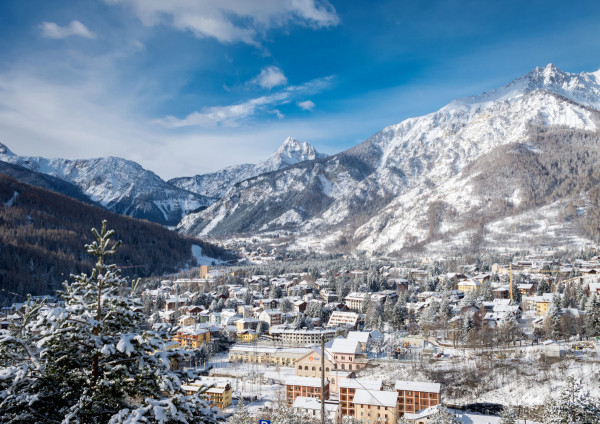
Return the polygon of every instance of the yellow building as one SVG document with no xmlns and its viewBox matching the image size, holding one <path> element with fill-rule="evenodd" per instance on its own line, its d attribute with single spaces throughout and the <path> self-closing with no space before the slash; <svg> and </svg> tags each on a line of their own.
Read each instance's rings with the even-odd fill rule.
<svg viewBox="0 0 600 424">
<path fill-rule="evenodd" d="M 214 387 L 209 388 L 205 392 L 201 394 L 204 397 L 214 406 L 222 410 L 232 404 L 232 390 L 230 384 L 226 384 L 218 384 Z M 193 383 L 189 385 L 182 385 L 183 390 L 185 391 L 186 395 L 192 395 L 197 393 L 206 386 L 202 384 Z"/>
<path fill-rule="evenodd" d="M 250 343 L 255 341 L 258 340 L 258 333 L 255 332 L 251 330 L 245 330 L 241 331 L 237 331 L 237 338 L 238 342 L 245 343 Z"/>
<path fill-rule="evenodd" d="M 465 280 L 463 280 L 458 282 L 457 288 L 464 293 L 477 290 L 481 285 L 480 281 L 469 279 Z"/>
<path fill-rule="evenodd" d="M 397 392 L 376 391 L 357 389 L 353 400 L 355 407 L 355 419 L 366 424 L 397 424 Z"/>
<path fill-rule="evenodd" d="M 222 410 L 232 404 L 232 391 L 231 386 L 228 384 L 223 387 L 215 387 L 208 389 L 205 393 L 210 403 Z"/>
<path fill-rule="evenodd" d="M 536 300 L 536 313 L 538 316 L 542 316 L 546 315 L 550 302 L 549 300 L 543 299 L 539 299 L 541 300 Z"/>
<path fill-rule="evenodd" d="M 178 331 L 175 337 L 175 341 L 178 341 L 182 347 L 187 348 L 191 348 L 195 349 L 201 347 L 202 345 L 211 341 L 210 330 L 203 328 L 185 328 L 179 331 Z"/>
</svg>

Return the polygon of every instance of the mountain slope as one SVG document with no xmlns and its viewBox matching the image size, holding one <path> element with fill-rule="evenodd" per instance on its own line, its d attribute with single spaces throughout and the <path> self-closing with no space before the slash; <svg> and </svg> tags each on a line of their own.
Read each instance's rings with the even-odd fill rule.
<svg viewBox="0 0 600 424">
<path fill-rule="evenodd" d="M 232 186 L 236 183 L 264 173 L 278 170 L 304 161 L 318 159 L 326 157 L 326 155 L 317 152 L 314 147 L 305 142 L 301 142 L 290 137 L 288 137 L 280 147 L 267 159 L 257 164 L 245 164 L 228 167 L 224 169 L 213 173 L 198 175 L 191 177 L 183 177 L 171 179 L 168 182 L 183 189 L 208 197 L 218 199 Z"/>
<path fill-rule="evenodd" d="M 36 295 L 52 294 L 69 275 L 89 271 L 93 258 L 85 253 L 84 245 L 92 240 L 91 227 L 100 227 L 102 220 L 107 220 L 109 228 L 114 229 L 116 240 L 123 240 L 123 245 L 111 260 L 123 269 L 127 275 L 142 277 L 176 272 L 185 267 L 194 264 L 192 247 L 197 244 L 204 251 L 216 252 L 225 259 L 231 259 L 231 254 L 197 239 L 186 238 L 157 224 L 125 217 L 72 199 L 66 196 L 21 182 L 0 174 L 0 304 L 5 305 L 13 301 L 22 301 L 27 292 Z"/>
<path fill-rule="evenodd" d="M 35 172 L 21 166 L 5 162 L 0 161 L 0 174 L 8 176 L 27 184 L 34 185 L 52 191 L 68 196 L 72 198 L 92 205 L 99 206 L 96 202 L 92 201 L 88 196 L 84 194 L 80 188 L 73 184 L 58 178 L 46 174 Z"/>
<path fill-rule="evenodd" d="M 4 145 L 0 145 L 0 160 L 21 166 L 36 172 L 53 176 L 76 185 L 90 198 L 112 212 L 159 223 L 165 225 L 176 225 L 183 216 L 189 212 L 208 205 L 212 201 L 203 196 L 183 190 L 164 181 L 154 173 L 143 168 L 135 162 L 114 157 L 81 160 L 51 159 L 36 157 L 17 156 Z"/>
<path fill-rule="evenodd" d="M 369 252 L 387 253 L 422 244 L 469 227 L 488 214 L 490 194 L 477 189 L 478 175 L 485 180 L 490 167 L 473 172 L 473 165 L 503 146 L 515 146 L 526 149 L 536 137 L 552 129 L 566 128 L 590 135 L 588 139 L 588 149 L 598 149 L 596 134 L 600 125 L 600 72 L 576 74 L 562 72 L 551 64 L 544 68 L 538 68 L 501 88 L 476 96 L 458 100 L 431 114 L 407 120 L 386 128 L 357 147 L 329 158 L 307 162 L 238 183 L 216 203 L 204 211 L 187 216 L 177 228 L 187 234 L 229 235 L 237 233 L 282 230 L 292 231 L 299 235 L 297 246 L 320 246 L 324 251 L 340 238 L 350 238 L 352 247 Z M 505 191 L 498 190 L 497 201 L 510 202 L 515 208 L 537 205 L 529 202 L 518 184 L 510 180 Z M 545 163 L 549 151 L 531 146 L 532 151 L 545 157 L 539 161 Z M 530 167 L 524 174 L 542 172 L 539 168 Z"/>
</svg>

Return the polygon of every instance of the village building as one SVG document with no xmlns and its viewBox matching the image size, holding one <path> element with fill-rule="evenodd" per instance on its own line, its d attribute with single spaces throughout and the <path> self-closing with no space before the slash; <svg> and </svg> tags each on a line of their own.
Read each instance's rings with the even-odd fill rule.
<svg viewBox="0 0 600 424">
<path fill-rule="evenodd" d="M 352 371 L 356 371 L 364 368 L 367 364 L 366 354 L 364 354 L 359 341 L 355 340 L 349 340 L 341 338 L 338 338 L 333 341 L 332 346 L 328 350 L 337 369 Z"/>
<path fill-rule="evenodd" d="M 457 289 L 465 293 L 470 291 L 474 291 L 478 289 L 481 285 L 482 284 L 478 281 L 473 279 L 465 279 L 467 280 L 462 280 L 458 282 Z"/>
<path fill-rule="evenodd" d="M 381 391 L 383 387 L 383 382 L 380 380 L 367 380 L 355 378 L 344 378 L 339 384 L 339 396 L 342 416 L 356 416 L 356 411 L 354 402 L 354 398 L 357 390 Z"/>
<path fill-rule="evenodd" d="M 200 347 L 204 344 L 211 342 L 211 334 L 209 330 L 205 328 L 201 328 L 197 326 L 187 326 L 189 327 L 184 327 L 179 330 L 174 337 L 174 341 L 177 341 L 182 347 L 187 348 L 195 349 Z"/>
<path fill-rule="evenodd" d="M 295 409 L 310 417 L 320 419 L 321 415 L 321 401 L 313 397 L 307 397 L 297 396 L 292 405 L 294 409 Z M 339 402 L 332 400 L 325 400 L 325 413 L 326 419 L 333 423 L 337 423 L 341 421 Z"/>
<path fill-rule="evenodd" d="M 236 344 L 229 349 L 229 360 L 232 362 L 237 362 L 286 366 L 294 367 L 296 360 L 304 356 L 313 350 L 305 347 L 294 348 L 287 348 L 244 345 Z"/>
<path fill-rule="evenodd" d="M 266 309 L 260 313 L 258 317 L 259 320 L 265 322 L 270 326 L 279 325 L 283 323 L 283 319 L 282 312 L 274 309 Z"/>
<path fill-rule="evenodd" d="M 353 400 L 355 407 L 355 418 L 366 424 L 396 424 L 397 420 L 397 392 L 379 391 L 361 389 L 357 389 Z"/>
<path fill-rule="evenodd" d="M 321 348 L 315 348 L 305 355 L 296 360 L 294 365 L 295 369 L 295 376 L 312 377 L 321 377 Z M 328 377 L 330 373 L 335 367 L 333 362 L 327 357 L 330 356 L 326 353 L 324 361 L 325 363 L 325 377 Z"/>
<path fill-rule="evenodd" d="M 292 405 L 298 396 L 316 398 L 320 400 L 322 399 L 321 390 L 321 378 L 291 376 L 286 379 L 286 397 L 288 405 Z M 323 399 L 329 399 L 329 381 L 325 378 L 324 385 Z"/>
<path fill-rule="evenodd" d="M 215 386 L 208 389 L 202 394 L 208 401 L 212 405 L 222 410 L 226 408 L 232 404 L 232 389 L 229 383 L 225 384 L 220 383 Z M 182 385 L 183 390 L 185 391 L 186 395 L 193 395 L 205 387 L 205 385 L 201 383 L 193 383 L 189 385 Z"/>
<path fill-rule="evenodd" d="M 243 330 L 239 331 L 239 329 L 236 333 L 236 337 L 238 342 L 245 343 L 250 343 L 254 342 L 258 340 L 258 333 L 252 330 Z"/>
<path fill-rule="evenodd" d="M 344 301 L 350 310 L 360 312 L 365 302 L 369 301 L 373 292 L 353 292 L 344 298 Z"/>
<path fill-rule="evenodd" d="M 327 325 L 329 327 L 336 327 L 343 326 L 356 329 L 359 325 L 361 319 L 359 314 L 354 312 L 334 311 L 331 315 Z"/>
<path fill-rule="evenodd" d="M 286 345 L 299 346 L 315 345 L 321 343 L 321 338 L 324 337 L 326 342 L 327 342 L 335 338 L 335 329 L 316 329 L 312 330 L 304 329 L 290 329 L 285 326 L 275 326 L 270 328 L 269 334 L 274 341 L 279 341 Z"/>
<path fill-rule="evenodd" d="M 418 411 L 441 403 L 441 384 L 437 383 L 432 383 L 408 381 L 398 381 L 395 386 L 398 404 L 397 410 L 400 417 L 405 413 L 414 413 Z"/>
</svg>

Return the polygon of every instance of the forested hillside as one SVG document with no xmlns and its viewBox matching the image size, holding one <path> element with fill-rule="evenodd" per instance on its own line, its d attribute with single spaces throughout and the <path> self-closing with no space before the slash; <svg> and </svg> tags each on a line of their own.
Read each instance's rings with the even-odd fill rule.
<svg viewBox="0 0 600 424">
<path fill-rule="evenodd" d="M 231 259 L 231 255 L 224 250 L 196 239 L 183 237 L 159 225 L 118 215 L 53 192 L 26 184 L 0 174 L 0 304 L 5 305 L 11 302 L 23 300 L 27 292 L 35 295 L 48 294 L 61 287 L 62 282 L 71 274 L 77 274 L 90 269 L 92 258 L 82 252 L 83 245 L 91 241 L 91 227 L 100 227 L 102 220 L 106 219 L 110 227 L 115 230 L 115 238 L 124 242 L 112 261 L 123 268 L 124 273 L 133 277 L 154 275 L 175 272 L 188 265 L 194 265 L 190 247 L 194 244 L 202 246 L 204 252 Z"/>
</svg>

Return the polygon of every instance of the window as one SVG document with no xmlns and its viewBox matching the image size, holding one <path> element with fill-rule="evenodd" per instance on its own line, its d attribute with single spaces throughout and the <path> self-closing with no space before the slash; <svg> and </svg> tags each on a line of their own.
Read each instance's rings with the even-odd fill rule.
<svg viewBox="0 0 600 424">
<path fill-rule="evenodd" d="M 349 370 L 352 370 L 352 364 L 349 365 Z"/>
<path fill-rule="evenodd" d="M 305 366 L 305 370 L 308 370 L 308 366 Z"/>
<path fill-rule="evenodd" d="M 315 371 L 315 367 L 313 365 L 312 370 L 313 371 Z"/>
<path fill-rule="evenodd" d="M 297 369 L 302 370 L 302 366 L 301 365 L 297 367 L 299 368 Z"/>
</svg>

